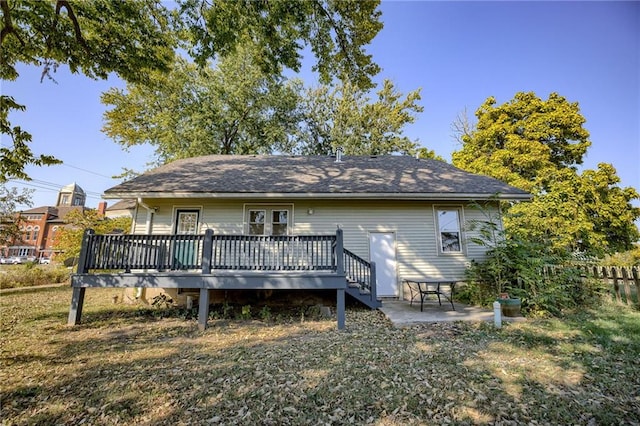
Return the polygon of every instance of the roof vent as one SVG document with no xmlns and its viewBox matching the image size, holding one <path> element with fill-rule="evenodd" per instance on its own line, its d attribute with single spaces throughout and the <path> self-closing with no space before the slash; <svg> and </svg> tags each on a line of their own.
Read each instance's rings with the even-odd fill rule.
<svg viewBox="0 0 640 426">
<path fill-rule="evenodd" d="M 342 162 L 342 159 L 343 151 L 341 147 L 338 147 L 336 151 L 336 158 L 335 162 L 338 163 Z"/>
</svg>

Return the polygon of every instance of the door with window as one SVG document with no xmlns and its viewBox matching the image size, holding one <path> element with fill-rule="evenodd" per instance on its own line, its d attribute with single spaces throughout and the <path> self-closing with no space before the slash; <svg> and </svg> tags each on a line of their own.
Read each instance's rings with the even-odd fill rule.
<svg viewBox="0 0 640 426">
<path fill-rule="evenodd" d="M 175 230 L 176 235 L 172 250 L 173 254 L 173 269 L 193 269 L 197 264 L 197 249 L 196 241 L 190 236 L 198 233 L 200 211 L 194 209 L 184 210 L 177 210 Z"/>
</svg>

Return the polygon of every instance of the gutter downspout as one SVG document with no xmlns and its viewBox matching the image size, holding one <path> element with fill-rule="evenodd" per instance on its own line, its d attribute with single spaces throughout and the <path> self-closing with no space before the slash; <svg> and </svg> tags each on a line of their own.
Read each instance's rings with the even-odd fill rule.
<svg viewBox="0 0 640 426">
<path fill-rule="evenodd" d="M 147 212 L 145 230 L 145 234 L 152 234 L 152 229 L 153 217 L 157 209 L 157 208 L 149 206 L 143 202 L 141 197 L 137 197 L 137 205 L 143 207 Z M 135 299 L 140 299 L 143 294 L 143 287 L 136 287 Z"/>
</svg>

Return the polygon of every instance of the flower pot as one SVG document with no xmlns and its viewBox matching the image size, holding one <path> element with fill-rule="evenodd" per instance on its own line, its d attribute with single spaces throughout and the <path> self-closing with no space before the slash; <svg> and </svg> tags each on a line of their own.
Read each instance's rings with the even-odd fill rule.
<svg viewBox="0 0 640 426">
<path fill-rule="evenodd" d="M 521 300 L 518 298 L 512 298 L 504 299 L 500 298 L 496 300 L 501 304 L 501 314 L 506 317 L 517 317 L 521 316 Z"/>
</svg>

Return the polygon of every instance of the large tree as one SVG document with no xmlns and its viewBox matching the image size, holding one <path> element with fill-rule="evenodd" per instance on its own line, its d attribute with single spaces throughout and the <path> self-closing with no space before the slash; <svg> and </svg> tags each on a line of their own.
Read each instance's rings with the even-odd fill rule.
<svg viewBox="0 0 640 426">
<path fill-rule="evenodd" d="M 583 127 L 585 120 L 581 114 L 577 103 L 572 103 L 556 93 L 551 93 L 546 101 L 531 93 L 520 92 L 515 95 L 514 99 L 498 106 L 495 97 L 489 97 L 476 112 L 477 124 L 471 133 L 462 135 L 463 149 L 452 154 L 453 164 L 467 170 L 495 177 L 522 189 L 535 192 L 542 189 L 553 179 L 552 172 L 564 168 L 573 168 L 580 164 L 590 144 L 588 131 Z"/>
<path fill-rule="evenodd" d="M 519 203 L 510 208 L 505 223 L 510 233 L 525 239 L 547 244 L 554 250 L 568 250 L 574 252 L 585 252 L 595 255 L 618 252 L 629 250 L 640 235 L 634 221 L 640 217 L 640 209 L 630 203 L 640 198 L 636 190 L 630 187 L 622 188 L 618 186 L 619 179 L 614 168 L 609 164 L 601 163 L 596 170 L 586 170 L 580 174 L 570 169 L 564 169 L 554 173 L 554 178 L 545 191 L 537 193 L 530 203 Z"/>
<path fill-rule="evenodd" d="M 128 84 L 126 90 L 112 89 L 102 95 L 102 102 L 112 108 L 105 113 L 104 133 L 126 148 L 140 144 L 150 144 L 155 148 L 158 163 L 165 163 L 180 158 L 211 154 L 250 154 L 269 153 L 274 150 L 287 151 L 289 136 L 297 124 L 298 84 L 266 73 L 256 64 L 257 51 L 248 44 L 219 61 L 215 68 L 210 64 L 203 68 L 180 58 L 170 73 L 151 73 L 150 82 L 143 84 Z"/>
<path fill-rule="evenodd" d="M 225 55 L 234 51 L 247 34 L 259 49 L 258 63 L 267 74 L 277 74 L 283 66 L 298 72 L 301 65 L 303 46 L 309 46 L 317 60 L 314 67 L 324 83 L 328 83 L 335 77 L 348 80 L 362 88 L 370 88 L 374 86 L 371 79 L 380 69 L 364 49 L 384 26 L 380 21 L 379 0 L 357 1 L 314 0 L 301 1 L 279 0 L 262 1 L 246 0 L 179 0 L 185 27 L 189 36 L 190 54 L 202 64 L 216 55 Z"/>
<path fill-rule="evenodd" d="M 632 202 L 640 197 L 633 188 L 619 188 L 619 179 L 613 166 L 601 163 L 596 170 L 589 170 L 579 173 L 577 169 L 590 145 L 588 131 L 582 127 L 585 122 L 577 103 L 571 103 L 554 92 L 545 101 L 530 93 L 517 93 L 512 101 L 497 106 L 495 98 L 489 98 L 476 112 L 477 123 L 474 129 L 467 126 L 460 138 L 463 143 L 462 149 L 452 154 L 453 164 L 466 170 L 491 176 L 531 192 L 534 196 L 532 202 L 516 204 L 510 208 L 505 222 L 508 232 L 523 238 L 550 245 L 557 250 L 585 251 L 595 254 L 600 254 L 629 249 L 639 236 L 634 221 L 640 217 L 640 209 L 633 207 Z"/>
<path fill-rule="evenodd" d="M 304 114 L 300 130 L 296 136 L 296 151 L 306 154 L 331 154 L 340 146 L 346 154 L 357 155 L 371 154 L 376 155 L 395 153 L 414 154 L 420 150 L 418 142 L 410 140 L 403 132 L 408 124 L 413 123 L 417 114 L 423 111 L 423 107 L 418 103 L 421 99 L 419 89 L 404 96 L 397 91 L 390 80 L 384 80 L 382 87 L 377 92 L 374 101 L 369 95 L 369 91 L 361 89 L 347 82 L 334 87 L 324 86 L 306 89 L 302 98 L 301 108 Z M 434 155 L 421 148 L 421 153 L 428 157 Z"/>
<path fill-rule="evenodd" d="M 51 78 L 59 65 L 67 65 L 72 73 L 81 73 L 92 78 L 106 78 L 112 71 L 128 81 L 143 81 L 150 69 L 166 70 L 170 64 L 177 41 L 171 27 L 171 13 L 159 0 L 25 1 L 0 0 L 0 9 L 2 13 L 0 37 L 0 77 L 4 80 L 16 80 L 19 76 L 16 65 L 20 63 L 42 67 L 42 79 Z M 51 156 L 33 154 L 28 145 L 32 137 L 27 131 L 10 123 L 8 113 L 26 109 L 16 99 L 2 94 L 0 98 L 1 132 L 11 138 L 12 146 L 0 148 L 0 179 L 16 178 L 29 179 L 24 170 L 26 165 L 48 165 L 60 162 Z"/>
<path fill-rule="evenodd" d="M 0 77 L 8 81 L 18 78 L 16 63 L 43 66 L 43 76 L 48 76 L 61 64 L 68 65 L 72 72 L 82 73 L 92 78 L 104 78 L 113 71 L 127 82 L 142 82 L 152 70 L 168 70 L 177 44 L 189 51 L 202 66 L 210 59 L 219 59 L 235 51 L 247 34 L 260 51 L 258 64 L 269 74 L 278 74 L 284 66 L 298 71 L 301 64 L 301 51 L 308 45 L 317 58 L 316 69 L 325 82 L 337 77 L 348 79 L 361 87 L 372 87 L 371 79 L 379 70 L 364 49 L 382 28 L 377 1 L 357 2 L 342 2 L 317 0 L 304 2 L 232 0 L 181 0 L 175 10 L 159 0 L 94 0 L 90 1 L 56 0 L 30 1 L 0 0 Z M 1 151 L 2 177 L 23 177 L 26 164 L 51 164 L 55 159 L 35 155 L 26 147 L 31 137 L 18 126 L 11 125 L 7 119 L 1 128 L 15 140 L 17 133 L 22 137 L 13 149 L 17 155 L 11 155 L 11 149 Z M 2 112 L 22 108 L 18 100 L 2 96 Z"/>
<path fill-rule="evenodd" d="M 126 148 L 134 145 L 148 143 L 155 147 L 158 163 L 166 163 L 175 159 L 210 154 L 255 154 L 276 152 L 321 155 L 333 154 L 340 146 L 344 153 L 353 155 L 402 153 L 427 157 L 436 157 L 434 153 L 423 148 L 403 134 L 405 127 L 414 121 L 416 115 L 421 111 L 419 89 L 403 97 L 387 79 L 372 101 L 368 91 L 346 82 L 334 86 L 322 85 L 316 88 L 304 88 L 299 80 L 288 81 L 266 74 L 256 63 L 257 50 L 244 46 L 219 62 L 216 67 L 200 68 L 181 59 L 170 74 L 157 73 L 151 76 L 152 84 L 129 84 L 126 91 L 113 89 L 103 95 L 102 101 L 112 108 L 105 113 L 105 133 Z"/>
</svg>

